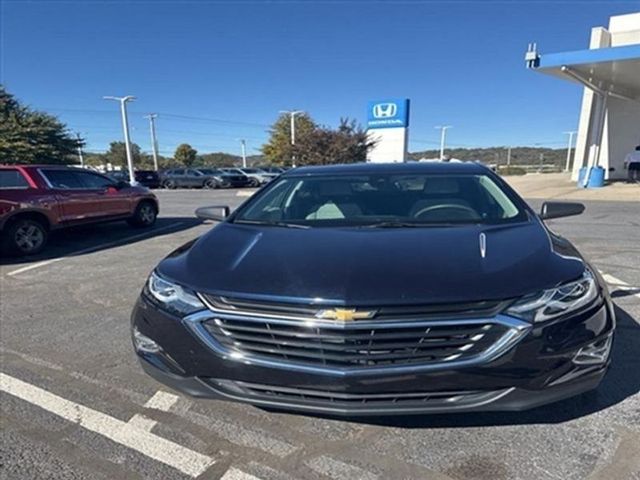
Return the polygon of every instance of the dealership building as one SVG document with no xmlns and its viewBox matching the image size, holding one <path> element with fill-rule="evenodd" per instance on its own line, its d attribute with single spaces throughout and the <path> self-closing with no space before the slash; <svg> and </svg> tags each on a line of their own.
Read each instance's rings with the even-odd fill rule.
<svg viewBox="0 0 640 480">
<path fill-rule="evenodd" d="M 608 28 L 596 27 L 592 29 L 589 49 L 551 54 L 540 54 L 535 44 L 530 45 L 526 58 L 528 68 L 582 85 L 584 89 L 572 173 L 572 179 L 577 180 L 582 167 L 603 167 L 606 179 L 621 179 L 626 177 L 624 161 L 627 154 L 640 144 L 640 12 L 611 17 Z"/>
</svg>

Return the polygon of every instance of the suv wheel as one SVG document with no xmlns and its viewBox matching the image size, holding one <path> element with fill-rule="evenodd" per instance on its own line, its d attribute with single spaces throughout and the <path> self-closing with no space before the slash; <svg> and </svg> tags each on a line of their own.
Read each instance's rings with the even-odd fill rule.
<svg viewBox="0 0 640 480">
<path fill-rule="evenodd" d="M 152 202 L 146 201 L 142 201 L 137 207 L 132 217 L 127 221 L 130 225 L 138 227 L 148 227 L 152 226 L 155 222 L 157 217 L 157 210 L 155 206 Z"/>
<path fill-rule="evenodd" d="M 169 189 L 175 189 L 177 186 L 175 181 L 171 180 L 165 180 L 163 183 L 164 188 Z"/>
<path fill-rule="evenodd" d="M 209 179 L 204 183 L 204 187 L 210 189 L 217 189 L 219 185 L 218 184 L 214 179 Z"/>
<path fill-rule="evenodd" d="M 259 186 L 260 184 L 259 180 L 258 180 L 255 178 L 251 178 L 249 184 L 250 187 L 255 188 Z"/>
<path fill-rule="evenodd" d="M 39 253 L 44 247 L 46 243 L 48 235 L 47 229 L 40 221 L 29 219 L 17 219 L 8 226 L 5 232 L 6 236 L 5 240 L 8 252 L 20 255 L 31 255 Z"/>
</svg>

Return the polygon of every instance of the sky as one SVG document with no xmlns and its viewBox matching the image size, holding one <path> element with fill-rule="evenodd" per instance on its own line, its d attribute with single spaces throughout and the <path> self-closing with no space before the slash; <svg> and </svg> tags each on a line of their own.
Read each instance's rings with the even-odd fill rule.
<svg viewBox="0 0 640 480">
<path fill-rule="evenodd" d="M 403 97 L 411 99 L 410 152 L 439 147 L 438 125 L 451 125 L 447 144 L 453 147 L 524 145 L 562 148 L 568 139 L 562 132 L 576 130 L 582 93 L 579 86 L 525 69 L 524 54 L 529 42 L 537 42 L 541 54 L 588 48 L 591 27 L 607 25 L 609 16 L 640 11 L 640 1 L 547 0 L 475 1 L 350 0 L 194 1 L 137 0 L 31 1 L 0 0 L 0 82 L 24 104 L 54 114 L 86 139 L 88 151 L 105 151 L 111 141 L 123 140 L 118 103 L 101 99 L 106 95 L 135 95 L 138 99 L 129 105 L 132 140 L 149 152 L 150 138 L 147 113 L 158 113 L 157 130 L 161 154 L 171 155 L 179 143 L 189 143 L 202 153 L 218 151 L 240 154 L 240 138 L 246 139 L 249 154 L 256 154 L 268 137 L 267 129 L 281 110 L 296 109 L 307 111 L 318 123 L 335 126 L 343 116 L 365 123 L 368 100 Z"/>
</svg>

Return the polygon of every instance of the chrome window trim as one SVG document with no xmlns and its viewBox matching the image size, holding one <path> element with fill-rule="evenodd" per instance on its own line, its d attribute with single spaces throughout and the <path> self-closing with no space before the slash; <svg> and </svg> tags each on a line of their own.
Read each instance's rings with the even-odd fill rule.
<svg viewBox="0 0 640 480">
<path fill-rule="evenodd" d="M 249 365 L 292 371 L 341 377 L 354 376 L 368 376 L 392 373 L 411 373 L 447 370 L 477 366 L 494 361 L 515 346 L 533 327 L 530 323 L 502 314 L 487 318 L 456 320 L 397 321 L 391 320 L 367 322 L 356 321 L 348 322 L 337 322 L 306 318 L 282 318 L 268 317 L 272 323 L 300 325 L 301 319 L 310 326 L 332 327 L 338 329 L 360 328 L 369 326 L 377 328 L 448 326 L 491 323 L 505 326 L 509 329 L 491 346 L 479 354 L 462 360 L 454 360 L 432 364 L 389 365 L 378 367 L 351 367 L 339 368 L 324 366 L 318 366 L 264 358 L 256 355 L 232 351 L 217 342 L 202 323 L 220 317 L 226 317 L 251 321 L 262 322 L 264 317 L 251 319 L 251 316 L 223 314 L 211 311 L 199 311 L 182 319 L 184 326 L 209 349 L 227 361 L 233 361 Z"/>
</svg>

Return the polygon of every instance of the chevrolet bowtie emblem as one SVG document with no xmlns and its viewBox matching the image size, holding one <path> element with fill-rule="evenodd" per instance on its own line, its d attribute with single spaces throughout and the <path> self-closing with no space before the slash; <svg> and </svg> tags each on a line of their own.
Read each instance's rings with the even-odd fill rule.
<svg viewBox="0 0 640 480">
<path fill-rule="evenodd" d="M 365 311 L 358 311 L 354 309 L 348 309 L 337 308 L 333 309 L 321 310 L 315 316 L 320 319 L 333 320 L 344 322 L 361 319 L 369 319 L 373 317 L 376 312 L 375 310 Z"/>
</svg>

